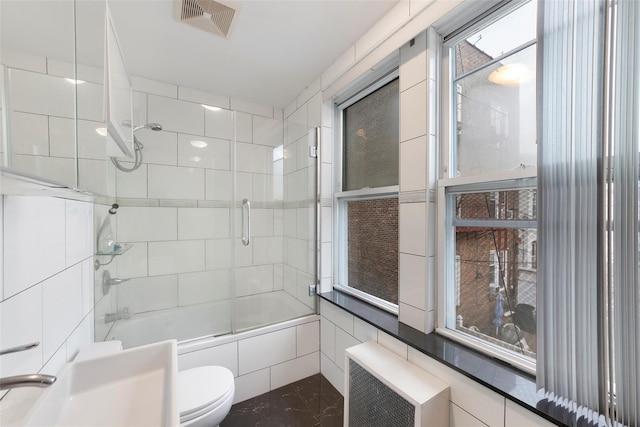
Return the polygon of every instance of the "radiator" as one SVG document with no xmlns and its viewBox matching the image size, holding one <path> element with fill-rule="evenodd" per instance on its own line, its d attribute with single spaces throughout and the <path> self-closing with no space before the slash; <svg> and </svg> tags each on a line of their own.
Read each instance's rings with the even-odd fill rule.
<svg viewBox="0 0 640 427">
<path fill-rule="evenodd" d="M 352 427 L 411 427 L 416 426 L 449 427 L 449 386 L 411 363 L 373 341 L 371 341 L 346 349 L 344 426 Z"/>
</svg>

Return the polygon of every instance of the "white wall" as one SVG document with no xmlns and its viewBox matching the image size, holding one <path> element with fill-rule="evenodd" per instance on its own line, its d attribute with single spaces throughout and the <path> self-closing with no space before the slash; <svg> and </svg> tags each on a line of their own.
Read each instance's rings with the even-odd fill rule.
<svg viewBox="0 0 640 427">
<path fill-rule="evenodd" d="M 36 341 L 41 343 L 37 348 L 19 353 L 2 356 L 0 363 L 0 377 L 23 374 L 42 373 L 56 375 L 65 363 L 74 358 L 79 348 L 93 340 L 94 285 L 93 278 L 93 203 L 51 197 L 3 196 L 1 206 L 4 250 L 1 299 L 0 306 L 0 348 L 3 349 Z"/>
</svg>

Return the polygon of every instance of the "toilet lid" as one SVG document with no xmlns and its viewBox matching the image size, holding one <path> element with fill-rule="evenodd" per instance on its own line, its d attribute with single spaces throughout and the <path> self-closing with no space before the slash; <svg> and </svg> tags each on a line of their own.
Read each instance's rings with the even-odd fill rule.
<svg viewBox="0 0 640 427">
<path fill-rule="evenodd" d="M 209 406 L 213 405 L 218 401 L 228 396 L 229 392 L 234 386 L 233 374 L 226 368 L 218 366 L 205 366 L 178 372 L 178 390 L 180 413 L 183 416 L 200 410 Z"/>
</svg>

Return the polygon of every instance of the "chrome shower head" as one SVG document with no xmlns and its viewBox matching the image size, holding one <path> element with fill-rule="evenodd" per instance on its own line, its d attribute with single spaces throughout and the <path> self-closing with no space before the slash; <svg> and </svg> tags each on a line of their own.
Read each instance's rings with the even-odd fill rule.
<svg viewBox="0 0 640 427">
<path fill-rule="evenodd" d="M 153 131 L 160 131 L 163 129 L 162 125 L 161 125 L 157 123 L 149 123 L 144 125 L 138 126 L 136 126 L 133 130 L 134 133 L 139 130 L 142 129 L 149 129 Z"/>
</svg>

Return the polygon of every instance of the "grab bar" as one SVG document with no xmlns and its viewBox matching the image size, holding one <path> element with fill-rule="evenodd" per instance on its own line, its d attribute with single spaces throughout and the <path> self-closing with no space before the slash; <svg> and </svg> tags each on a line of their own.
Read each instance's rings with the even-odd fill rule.
<svg viewBox="0 0 640 427">
<path fill-rule="evenodd" d="M 250 244 L 251 228 L 251 202 L 247 199 L 243 199 L 242 202 L 242 242 L 244 246 L 248 246 Z M 246 213 L 246 224 L 245 221 L 245 211 Z M 244 233 L 246 228 L 246 234 Z"/>
</svg>

